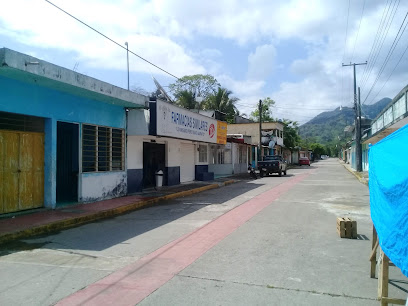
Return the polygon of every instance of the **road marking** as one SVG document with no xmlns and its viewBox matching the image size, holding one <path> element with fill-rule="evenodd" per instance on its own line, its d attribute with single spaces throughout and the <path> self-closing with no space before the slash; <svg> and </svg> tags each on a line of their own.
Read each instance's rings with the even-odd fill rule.
<svg viewBox="0 0 408 306">
<path fill-rule="evenodd" d="M 310 171 L 301 175 L 296 176 L 261 194 L 222 215 L 200 228 L 162 247 L 154 252 L 98 281 L 58 302 L 58 305 L 133 305 L 137 304 L 174 277 L 174 276 L 194 262 L 201 256 L 277 199 L 283 194 L 310 175 L 314 171 Z"/>
</svg>

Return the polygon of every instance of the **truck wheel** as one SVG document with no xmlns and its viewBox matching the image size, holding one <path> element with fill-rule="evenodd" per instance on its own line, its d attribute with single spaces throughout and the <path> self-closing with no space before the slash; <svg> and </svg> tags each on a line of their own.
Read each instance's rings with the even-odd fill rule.
<svg viewBox="0 0 408 306">
<path fill-rule="evenodd" d="M 282 175 L 282 170 L 279 170 L 278 174 L 280 178 Z"/>
</svg>

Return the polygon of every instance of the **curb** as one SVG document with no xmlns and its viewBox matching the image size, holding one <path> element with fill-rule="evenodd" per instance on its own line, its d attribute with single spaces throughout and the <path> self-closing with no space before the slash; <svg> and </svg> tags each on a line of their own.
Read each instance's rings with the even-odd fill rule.
<svg viewBox="0 0 408 306">
<path fill-rule="evenodd" d="M 345 164 L 342 164 L 344 167 L 346 169 L 358 179 L 360 183 L 364 184 L 368 186 L 368 181 L 362 178 L 354 171 L 345 166 Z"/>
<path fill-rule="evenodd" d="M 0 245 L 15 240 L 34 236 L 47 234 L 61 230 L 71 228 L 95 221 L 108 218 L 144 208 L 152 205 L 158 202 L 186 196 L 229 185 L 238 182 L 235 180 L 229 180 L 222 183 L 209 185 L 185 191 L 178 192 L 171 194 L 151 199 L 128 204 L 122 206 L 107 210 L 76 217 L 73 217 L 68 219 L 37 226 L 32 228 L 26 229 L 4 234 L 0 236 Z"/>
</svg>

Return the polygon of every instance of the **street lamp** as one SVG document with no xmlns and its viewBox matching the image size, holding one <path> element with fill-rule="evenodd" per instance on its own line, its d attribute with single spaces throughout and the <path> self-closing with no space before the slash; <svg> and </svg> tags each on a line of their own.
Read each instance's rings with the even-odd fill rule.
<svg viewBox="0 0 408 306">
<path fill-rule="evenodd" d="M 127 53 L 127 78 L 128 90 L 130 89 L 129 82 L 129 55 L 128 42 L 125 42 Z"/>
</svg>

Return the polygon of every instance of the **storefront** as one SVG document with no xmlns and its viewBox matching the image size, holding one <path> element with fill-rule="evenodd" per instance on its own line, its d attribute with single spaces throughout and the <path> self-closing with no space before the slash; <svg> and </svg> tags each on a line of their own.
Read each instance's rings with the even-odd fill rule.
<svg viewBox="0 0 408 306">
<path fill-rule="evenodd" d="M 210 150 L 209 144 L 218 144 L 223 146 L 226 142 L 226 132 L 227 124 L 163 101 L 150 102 L 149 110 L 130 110 L 128 114 L 128 136 L 127 140 L 128 156 L 128 193 L 138 192 L 146 188 L 154 187 L 154 176 L 157 171 L 162 170 L 164 174 L 163 184 L 169 186 L 196 180 L 208 180 L 213 179 L 213 174 L 208 169 Z"/>
</svg>

